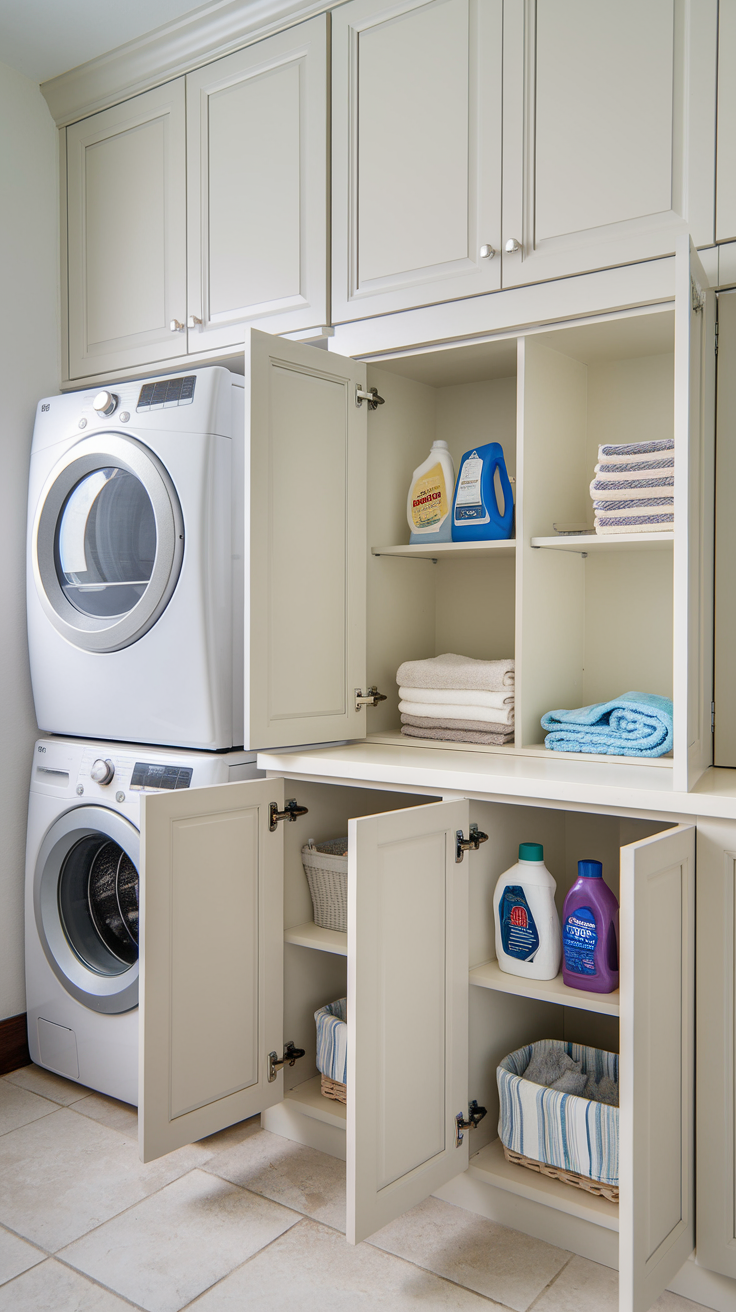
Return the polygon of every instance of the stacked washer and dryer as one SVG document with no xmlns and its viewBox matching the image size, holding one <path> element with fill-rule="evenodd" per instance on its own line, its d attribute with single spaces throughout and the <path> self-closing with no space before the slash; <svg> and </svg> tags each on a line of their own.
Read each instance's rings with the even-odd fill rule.
<svg viewBox="0 0 736 1312">
<path fill-rule="evenodd" d="M 243 379 L 221 367 L 44 399 L 38 405 L 31 457 L 29 495 L 27 594 L 30 664 L 38 725 L 48 735 L 35 744 L 30 790 L 26 874 L 26 978 L 29 1045 L 32 1058 L 41 1066 L 126 1102 L 137 1103 L 138 999 L 138 863 L 140 795 L 149 790 L 188 788 L 255 776 L 255 753 L 233 750 L 243 743 Z"/>
</svg>

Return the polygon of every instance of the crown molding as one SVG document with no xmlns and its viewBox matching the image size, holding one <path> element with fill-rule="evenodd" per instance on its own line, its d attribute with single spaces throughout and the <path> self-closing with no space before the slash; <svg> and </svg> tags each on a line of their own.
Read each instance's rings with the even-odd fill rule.
<svg viewBox="0 0 736 1312">
<path fill-rule="evenodd" d="M 43 83 L 41 89 L 57 126 L 61 127 L 170 80 L 224 55 L 335 7 L 337 0 L 215 0 L 193 12 Z"/>
</svg>

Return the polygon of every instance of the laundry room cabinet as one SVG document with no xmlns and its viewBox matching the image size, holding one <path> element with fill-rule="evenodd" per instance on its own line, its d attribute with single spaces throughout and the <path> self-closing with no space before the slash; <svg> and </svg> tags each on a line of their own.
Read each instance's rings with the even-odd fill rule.
<svg viewBox="0 0 736 1312">
<path fill-rule="evenodd" d="M 611 1242 L 617 1228 L 621 1283 L 621 1312 L 645 1312 L 679 1269 L 693 1248 L 693 1083 L 694 827 L 468 799 L 436 800 L 303 781 L 286 783 L 307 814 L 290 823 L 284 779 L 275 778 L 144 797 L 141 810 L 141 1030 L 140 1149 L 146 1161 L 250 1115 L 288 1112 L 308 1125 L 345 1125 L 344 1147 L 330 1150 L 347 1160 L 348 1240 L 356 1243 L 468 1170 L 501 1190 L 511 1209 L 515 1186 L 558 1214 L 562 1224 L 581 1214 Z M 517 1167 L 511 1185 L 495 1131 L 498 1106 L 494 1074 L 500 1057 L 536 1038 L 563 1036 L 620 1052 L 620 1207 L 576 1194 Z M 558 981 L 535 982 L 502 975 L 493 958 L 492 888 L 532 825 L 557 876 L 560 901 L 574 878 L 581 845 L 594 845 L 621 900 L 621 980 L 616 995 L 581 994 Z M 349 838 L 348 935 L 316 930 L 309 948 L 309 923 L 289 924 L 305 909 L 306 884 L 299 853 L 308 835 L 331 836 L 346 826 Z M 333 999 L 337 987 L 348 999 L 348 1101 L 346 1113 L 314 1090 L 314 1009 Z M 479 1129 L 457 1128 L 468 1115 L 469 1097 L 488 1109 Z M 475 851 L 461 851 L 475 824 L 488 839 Z M 290 1068 L 284 1040 L 305 1051 Z M 333 968 L 345 961 L 344 985 Z"/>
</svg>

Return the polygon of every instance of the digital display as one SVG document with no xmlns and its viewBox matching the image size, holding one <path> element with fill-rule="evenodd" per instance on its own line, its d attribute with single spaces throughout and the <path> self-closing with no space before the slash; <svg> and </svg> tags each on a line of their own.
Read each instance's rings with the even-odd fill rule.
<svg viewBox="0 0 736 1312">
<path fill-rule="evenodd" d="M 144 384 L 141 390 L 137 405 L 137 411 L 158 409 L 188 404 L 193 402 L 196 380 L 196 376 L 192 375 L 184 377 L 166 379 L 153 383 Z"/>
<path fill-rule="evenodd" d="M 178 789 L 190 787 L 193 770 L 189 767 L 182 767 L 175 765 L 135 762 L 133 769 L 130 787 L 138 789 Z"/>
</svg>

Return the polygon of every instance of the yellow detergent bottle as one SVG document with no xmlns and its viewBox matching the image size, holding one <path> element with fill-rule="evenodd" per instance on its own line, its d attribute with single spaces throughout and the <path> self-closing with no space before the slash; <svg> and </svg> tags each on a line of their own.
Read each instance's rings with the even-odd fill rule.
<svg viewBox="0 0 736 1312">
<path fill-rule="evenodd" d="M 451 510 L 455 480 L 454 467 L 447 443 L 436 439 L 426 460 L 414 470 L 407 500 L 407 519 L 411 531 L 410 543 L 450 542 L 452 538 Z"/>
</svg>

